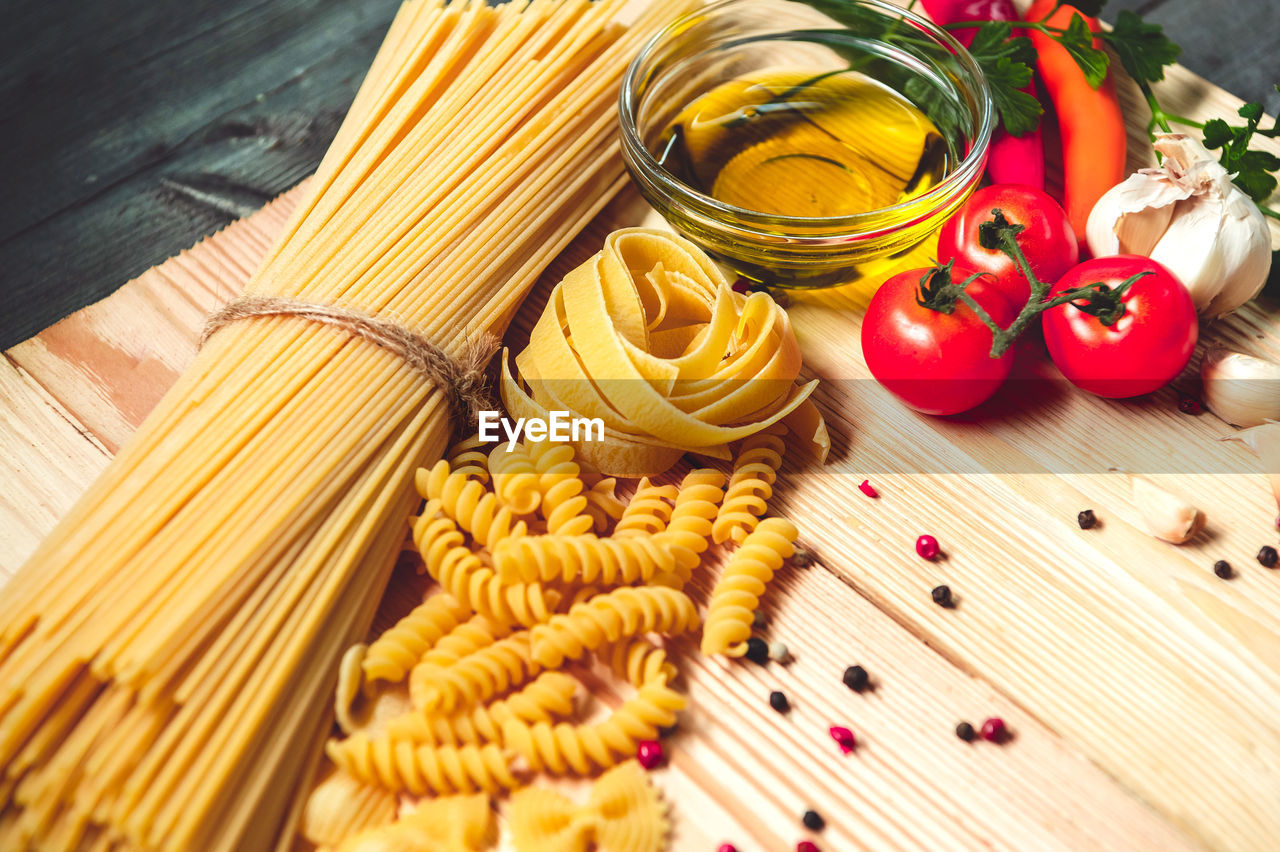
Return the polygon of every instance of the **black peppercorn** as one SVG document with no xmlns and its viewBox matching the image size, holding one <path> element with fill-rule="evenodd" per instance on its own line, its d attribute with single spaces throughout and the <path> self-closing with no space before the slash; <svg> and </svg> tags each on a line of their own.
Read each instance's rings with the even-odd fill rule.
<svg viewBox="0 0 1280 852">
<path fill-rule="evenodd" d="M 791 558 L 791 562 L 794 567 L 801 568 L 806 568 L 811 566 L 815 560 L 813 553 L 807 548 L 802 545 L 797 545 Z"/>
<path fill-rule="evenodd" d="M 1280 555 L 1274 547 L 1264 545 L 1258 552 L 1257 557 L 1258 562 L 1268 568 L 1274 568 L 1280 560 Z"/>
<path fill-rule="evenodd" d="M 1093 528 L 1097 524 L 1097 519 L 1092 509 L 1087 509 L 1079 512 L 1077 516 L 1078 524 L 1080 528 L 1085 530 Z"/>
<path fill-rule="evenodd" d="M 843 675 L 843 683 L 849 688 L 857 692 L 861 692 L 867 687 L 869 680 L 868 675 L 865 669 L 859 665 L 854 665 L 847 668 Z"/>
<path fill-rule="evenodd" d="M 790 709 L 790 704 L 785 694 L 780 691 L 771 691 L 769 698 L 769 703 L 774 710 L 780 713 L 787 713 Z"/>
<path fill-rule="evenodd" d="M 658 734 L 659 738 L 664 739 L 674 735 L 678 730 L 678 726 L 674 724 L 673 725 L 660 727 L 658 729 Z"/>
<path fill-rule="evenodd" d="M 1229 579 L 1233 576 L 1233 571 L 1229 563 L 1223 560 L 1218 560 L 1214 565 L 1213 569 L 1216 576 L 1222 579 Z"/>
<path fill-rule="evenodd" d="M 763 665 L 767 663 L 768 659 L 768 644 L 761 639 L 756 637 L 750 637 L 747 641 L 747 647 L 745 653 L 745 657 L 752 662 Z"/>
<path fill-rule="evenodd" d="M 954 603 L 950 588 L 946 585 L 940 585 L 932 589 L 931 594 L 933 601 L 940 606 L 947 608 L 953 607 Z"/>
<path fill-rule="evenodd" d="M 955 731 L 957 737 L 966 742 L 973 742 L 976 736 L 976 732 L 973 726 L 967 722 L 961 722 L 956 726 Z"/>
<path fill-rule="evenodd" d="M 805 827 L 813 831 L 819 831 L 823 829 L 825 825 L 823 818 L 814 810 L 806 810 L 803 815 L 802 820 Z"/>
</svg>

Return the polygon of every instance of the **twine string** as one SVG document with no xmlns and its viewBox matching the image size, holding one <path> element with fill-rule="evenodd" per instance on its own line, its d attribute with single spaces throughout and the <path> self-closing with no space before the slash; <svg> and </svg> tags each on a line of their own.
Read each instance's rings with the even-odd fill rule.
<svg viewBox="0 0 1280 852">
<path fill-rule="evenodd" d="M 207 318 L 200 339 L 201 346 L 218 330 L 239 320 L 268 316 L 294 316 L 339 328 L 393 353 L 442 390 L 448 399 L 455 430 L 475 428 L 478 411 L 494 409 L 494 405 L 484 367 L 498 347 L 498 341 L 493 335 L 485 333 L 469 340 L 462 355 L 456 359 L 436 344 L 401 324 L 353 309 L 279 297 L 241 296 Z"/>
</svg>

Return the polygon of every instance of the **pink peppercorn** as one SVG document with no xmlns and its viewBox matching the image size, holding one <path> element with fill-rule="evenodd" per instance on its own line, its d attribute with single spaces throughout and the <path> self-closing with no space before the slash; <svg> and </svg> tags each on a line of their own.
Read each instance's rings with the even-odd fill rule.
<svg viewBox="0 0 1280 852">
<path fill-rule="evenodd" d="M 917 539 L 916 546 L 916 551 L 918 555 L 927 560 L 933 560 L 940 554 L 940 548 L 937 539 L 930 535 L 922 535 Z"/>
<path fill-rule="evenodd" d="M 717 852 L 737 852 L 736 847 L 729 843 L 724 843 L 719 846 Z"/>
<path fill-rule="evenodd" d="M 1006 725 L 1003 719 L 996 717 L 986 719 L 981 728 L 981 735 L 983 739 L 989 742 L 998 743 L 1003 742 L 1006 738 L 1008 733 Z"/>
<path fill-rule="evenodd" d="M 654 740 L 643 740 L 638 743 L 637 758 L 640 764 L 647 770 L 655 769 L 663 762 L 664 754 L 661 743 Z"/>
<path fill-rule="evenodd" d="M 805 840 L 799 842 L 796 847 L 796 852 L 819 852 L 817 845 L 811 841 Z"/>
<path fill-rule="evenodd" d="M 731 286 L 731 289 L 735 292 L 745 294 L 750 292 L 753 282 L 743 277 L 739 277 Z"/>
<path fill-rule="evenodd" d="M 833 726 L 829 728 L 829 734 L 834 741 L 839 745 L 843 754 L 849 754 L 856 748 L 856 740 L 853 734 L 848 728 L 840 726 Z"/>
<path fill-rule="evenodd" d="M 871 498 L 878 498 L 878 493 L 874 487 L 869 482 L 869 480 L 865 480 L 859 485 L 859 489 L 862 493 Z"/>
</svg>

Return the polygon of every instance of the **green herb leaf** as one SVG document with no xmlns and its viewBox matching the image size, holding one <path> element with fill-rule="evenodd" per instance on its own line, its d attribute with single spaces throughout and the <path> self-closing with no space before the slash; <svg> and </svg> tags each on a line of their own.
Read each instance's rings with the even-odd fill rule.
<svg viewBox="0 0 1280 852">
<path fill-rule="evenodd" d="M 1257 102 L 1251 102 L 1245 104 L 1238 109 L 1238 114 L 1248 120 L 1257 122 L 1262 117 L 1263 113 L 1262 104 Z"/>
<path fill-rule="evenodd" d="M 1027 65 L 1012 61 L 1006 57 L 999 57 L 993 64 L 980 61 L 992 93 L 993 101 L 1004 128 L 1011 136 L 1020 136 L 1037 128 L 1043 108 L 1034 96 L 1019 90 L 1031 81 L 1031 69 Z"/>
<path fill-rule="evenodd" d="M 1036 55 L 1030 39 L 1023 37 L 1011 38 L 1012 26 L 1007 22 L 988 22 L 978 29 L 969 50 L 982 69 L 992 93 L 993 101 L 1002 124 L 1011 135 L 1020 136 L 1036 128 L 1043 109 L 1034 96 L 1019 90 L 1029 84 Z"/>
<path fill-rule="evenodd" d="M 1275 176 L 1265 171 L 1252 170 L 1248 171 L 1242 171 L 1233 178 L 1233 182 L 1256 202 L 1261 202 L 1270 196 L 1275 190 L 1277 186 L 1277 180 Z"/>
<path fill-rule="evenodd" d="M 1025 37 L 1012 38 L 1012 25 L 1008 22 L 987 22 L 977 29 L 975 36 L 968 49 L 971 54 L 980 61 L 988 59 L 992 61 L 1001 57 L 1007 57 L 1012 61 L 1030 66 L 1035 63 L 1036 55 L 1030 39 Z"/>
<path fill-rule="evenodd" d="M 1203 130 L 1204 141 L 1205 147 L 1211 150 L 1224 146 L 1234 139 L 1234 135 L 1229 125 L 1222 119 L 1211 119 L 1205 123 Z"/>
<path fill-rule="evenodd" d="M 1067 50 L 1084 74 L 1087 81 L 1092 88 L 1098 88 L 1105 79 L 1110 60 L 1106 52 L 1093 47 L 1094 35 L 1080 14 L 1074 13 L 1065 32 L 1054 38 Z"/>
<path fill-rule="evenodd" d="M 1106 0 L 1063 0 L 1063 5 L 1067 5 L 1075 8 L 1085 15 L 1092 17 L 1097 17 L 1106 3 Z"/>
<path fill-rule="evenodd" d="M 1181 52 L 1181 47 L 1166 37 L 1160 25 L 1145 22 L 1139 15 L 1128 10 L 1122 10 L 1118 15 L 1115 26 L 1111 31 L 1100 32 L 1099 37 L 1112 47 L 1127 73 L 1140 85 L 1164 79 L 1164 67 L 1175 64 Z"/>
</svg>

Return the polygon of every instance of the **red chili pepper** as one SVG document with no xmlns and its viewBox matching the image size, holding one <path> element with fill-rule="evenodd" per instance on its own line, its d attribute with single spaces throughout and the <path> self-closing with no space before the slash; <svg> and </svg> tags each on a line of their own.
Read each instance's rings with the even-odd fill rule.
<svg viewBox="0 0 1280 852">
<path fill-rule="evenodd" d="M 1028 185 L 1043 190 L 1045 173 L 1044 145 L 1039 127 L 1018 137 L 1011 136 L 1001 127 L 994 132 L 988 149 L 987 174 L 993 183 L 1012 183 Z M 970 21 L 1019 21 L 1018 13 L 1011 0 L 921 0 L 921 4 L 932 19 L 940 25 Z M 966 28 L 952 33 L 967 48 L 978 33 L 976 29 Z M 1034 96 L 1034 83 L 1022 89 Z"/>
<path fill-rule="evenodd" d="M 1064 181 L 1064 206 L 1075 233 L 1083 235 L 1089 214 L 1100 197 L 1123 179 L 1125 173 L 1126 135 L 1124 121 L 1115 92 L 1113 71 L 1109 73 L 1099 89 L 1093 89 L 1066 49 L 1044 33 L 1032 30 L 1030 35 L 1037 53 L 1037 69 L 1057 114 L 1061 140 Z M 1058 5 L 1056 0 L 1036 0 L 1027 11 L 1026 21 L 1040 21 Z M 1077 12 L 1073 7 L 1064 5 L 1044 22 L 1051 26 L 1065 28 Z M 1100 28 L 1097 18 L 1083 17 L 1091 31 L 1097 33 Z M 1102 47 L 1096 38 L 1095 46 Z"/>
</svg>

